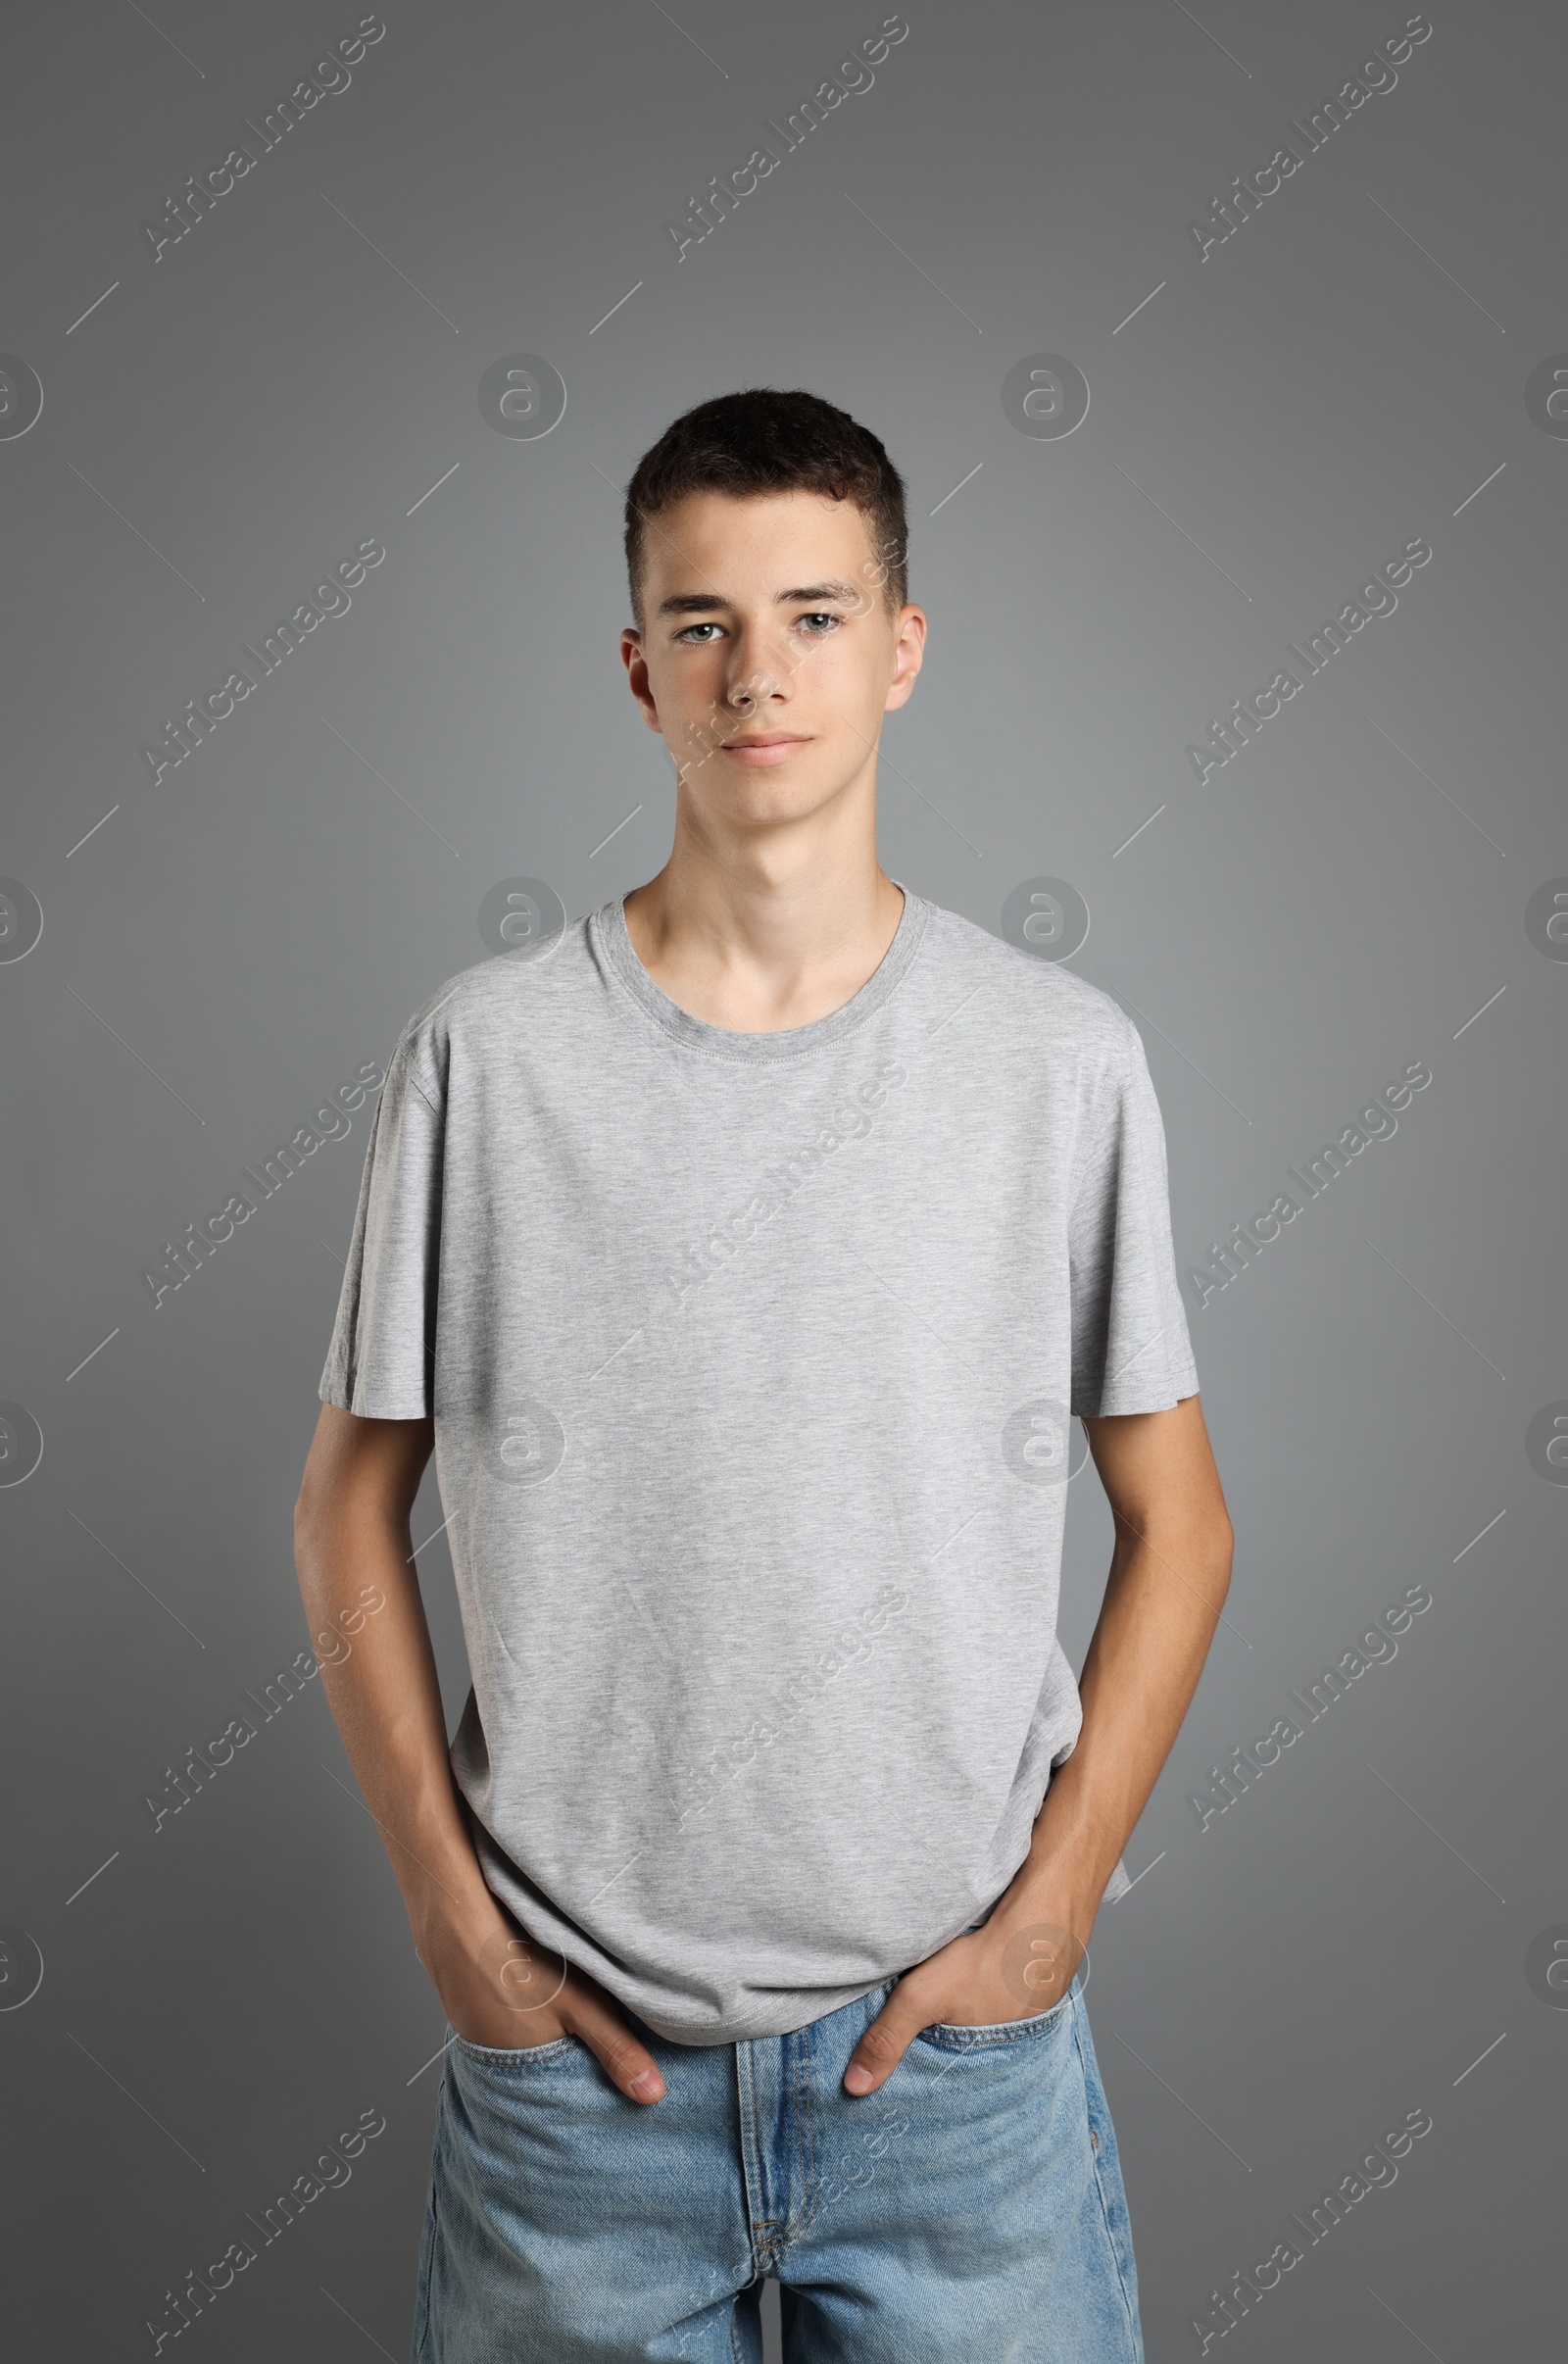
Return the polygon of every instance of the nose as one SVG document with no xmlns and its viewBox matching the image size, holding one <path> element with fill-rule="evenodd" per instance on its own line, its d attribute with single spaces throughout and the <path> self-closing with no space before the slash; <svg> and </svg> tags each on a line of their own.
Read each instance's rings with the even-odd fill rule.
<svg viewBox="0 0 1568 2364">
<path fill-rule="evenodd" d="M 746 717 L 775 702 L 784 702 L 789 697 L 787 661 L 782 651 L 770 644 L 762 629 L 747 627 L 732 644 L 730 668 L 726 684 L 726 704 L 738 714 Z"/>
</svg>

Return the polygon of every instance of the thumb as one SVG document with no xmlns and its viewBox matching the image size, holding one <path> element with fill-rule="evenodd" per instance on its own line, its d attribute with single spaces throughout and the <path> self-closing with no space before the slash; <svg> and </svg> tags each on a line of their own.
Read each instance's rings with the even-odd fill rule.
<svg viewBox="0 0 1568 2364">
<path fill-rule="evenodd" d="M 906 1979 L 899 1982 L 880 2013 L 865 2030 L 853 2054 L 842 2083 L 850 2095 L 862 2095 L 878 2090 L 892 2074 L 915 2035 L 932 2021 L 934 2014 L 924 2010 L 911 1993 Z"/>
<path fill-rule="evenodd" d="M 588 1995 L 577 1993 L 563 1996 L 562 2020 L 593 2052 L 618 2090 L 640 2104 L 650 2105 L 662 2099 L 666 2088 L 658 2064 L 612 2006 Z"/>
</svg>

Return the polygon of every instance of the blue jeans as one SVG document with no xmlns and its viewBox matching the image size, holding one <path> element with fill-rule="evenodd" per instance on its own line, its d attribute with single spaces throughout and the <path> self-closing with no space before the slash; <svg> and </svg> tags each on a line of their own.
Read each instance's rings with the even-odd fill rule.
<svg viewBox="0 0 1568 2364">
<path fill-rule="evenodd" d="M 847 2096 L 840 2082 L 856 2044 L 892 1991 L 891 1979 L 862 1998 L 784 2036 L 699 2046 L 671 2044 L 626 2013 L 665 2079 L 665 2096 L 650 2108 L 623 2097 L 576 2036 L 523 2050 L 489 2049 L 451 2034 L 443 2072 L 419 2266 L 411 2364 L 624 2364 L 662 2358 L 693 2364 L 761 2364 L 760 2287 L 765 2274 L 778 2280 L 787 2364 L 1142 2364 L 1135 2265 L 1116 2142 L 1078 1989 L 1042 2015 L 992 2027 L 936 2024 L 916 2036 L 885 2086 L 864 2098 Z"/>
</svg>

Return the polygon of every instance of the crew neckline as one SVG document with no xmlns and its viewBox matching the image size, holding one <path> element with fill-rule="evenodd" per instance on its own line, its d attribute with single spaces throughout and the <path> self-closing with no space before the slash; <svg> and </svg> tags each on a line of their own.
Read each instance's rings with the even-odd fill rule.
<svg viewBox="0 0 1568 2364">
<path fill-rule="evenodd" d="M 807 1057 L 837 1043 L 855 1031 L 886 1004 L 913 962 L 932 909 L 928 901 L 895 877 L 905 899 L 899 924 L 878 966 L 850 1000 L 819 1019 L 795 1028 L 764 1032 L 730 1030 L 694 1016 L 667 995 L 644 965 L 630 940 L 624 917 L 624 895 L 608 902 L 592 914 L 589 923 L 596 947 L 631 997 L 664 1033 L 694 1051 L 732 1060 L 766 1062 Z"/>
</svg>

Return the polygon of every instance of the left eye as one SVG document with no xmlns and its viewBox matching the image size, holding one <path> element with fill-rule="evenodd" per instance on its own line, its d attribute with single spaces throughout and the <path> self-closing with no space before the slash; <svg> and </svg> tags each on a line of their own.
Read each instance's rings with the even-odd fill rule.
<svg viewBox="0 0 1568 2364">
<path fill-rule="evenodd" d="M 815 612 L 797 618 L 798 623 L 818 627 L 830 628 L 836 625 L 839 619 L 834 616 L 826 612 Z"/>
</svg>

